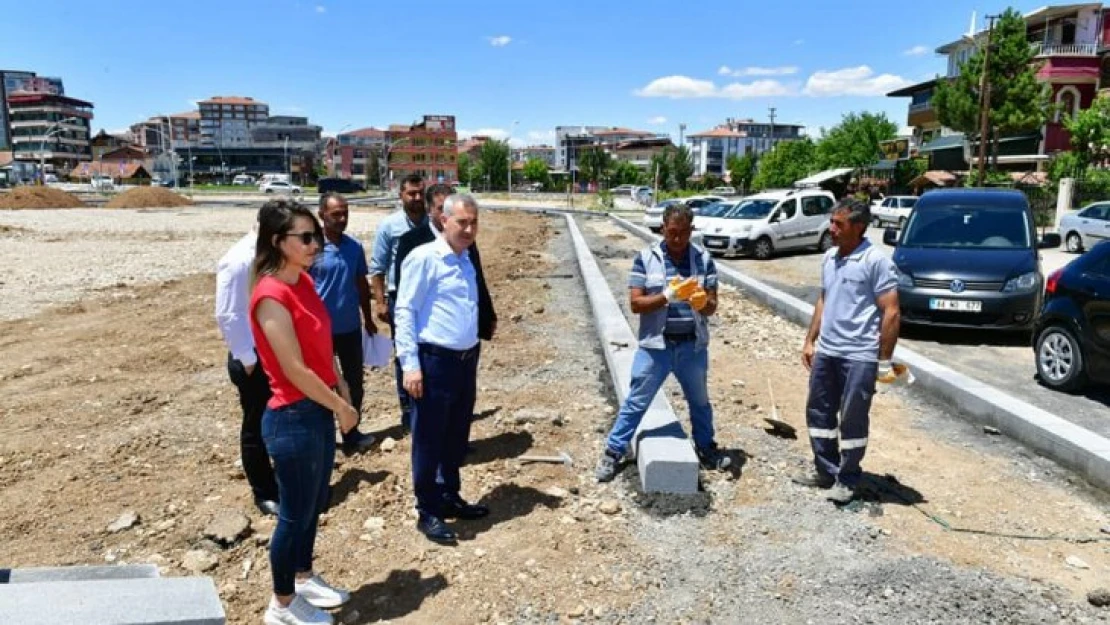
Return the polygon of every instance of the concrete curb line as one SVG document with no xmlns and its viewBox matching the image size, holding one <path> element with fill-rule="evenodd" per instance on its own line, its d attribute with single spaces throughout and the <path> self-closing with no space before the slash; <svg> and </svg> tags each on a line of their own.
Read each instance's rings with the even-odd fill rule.
<svg viewBox="0 0 1110 625">
<path fill-rule="evenodd" d="M 659 391 L 652 401 L 633 439 L 633 446 L 644 491 L 684 494 L 696 493 L 698 485 L 698 461 L 693 449 L 664 393 Z M 571 215 L 566 215 L 567 226 L 572 238 L 576 255 L 609 371 L 619 402 L 623 403 L 628 394 L 633 360 L 638 342 L 614 297 L 598 265 Z"/>
<path fill-rule="evenodd" d="M 910 366 L 917 380 L 915 388 L 952 405 L 961 417 L 972 422 L 990 425 L 1048 458 L 1076 472 L 1093 485 L 1110 491 L 1110 440 L 1037 407 L 1013 397 L 994 387 L 957 372 L 907 348 L 899 346 L 895 353 L 896 359 Z M 813 306 L 730 267 L 718 264 L 718 272 L 722 281 L 745 290 L 750 296 L 772 309 L 777 315 L 804 327 L 808 326 L 813 310 Z M 611 219 L 627 231 L 647 241 L 654 241 L 660 238 L 647 230 L 620 217 L 611 215 Z"/>
</svg>

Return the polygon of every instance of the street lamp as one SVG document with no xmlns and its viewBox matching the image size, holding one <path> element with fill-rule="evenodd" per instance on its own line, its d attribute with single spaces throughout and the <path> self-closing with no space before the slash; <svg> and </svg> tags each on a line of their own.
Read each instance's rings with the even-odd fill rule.
<svg viewBox="0 0 1110 625">
<path fill-rule="evenodd" d="M 53 135 L 64 130 L 60 124 L 77 122 L 79 118 L 73 117 L 68 117 L 48 125 L 40 144 L 40 179 L 43 185 L 45 185 L 45 142 Z"/>
<path fill-rule="evenodd" d="M 147 125 L 147 129 L 156 132 L 159 136 L 159 145 L 163 155 L 168 154 L 170 161 L 170 174 L 173 179 L 173 185 L 175 189 L 178 187 L 177 181 L 178 177 L 176 164 L 177 158 L 172 146 L 172 133 L 168 137 L 162 129 Z M 167 128 L 172 128 L 169 116 L 162 115 L 166 120 Z"/>
<path fill-rule="evenodd" d="M 507 186 L 508 198 L 511 200 L 512 167 L 513 163 L 511 141 L 513 132 L 519 123 L 519 120 L 513 120 L 506 143 L 508 155 Z"/>
</svg>

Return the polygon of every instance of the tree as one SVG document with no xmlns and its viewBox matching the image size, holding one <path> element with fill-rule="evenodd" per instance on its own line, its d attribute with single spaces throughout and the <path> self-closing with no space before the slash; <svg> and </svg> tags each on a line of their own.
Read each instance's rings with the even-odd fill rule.
<svg viewBox="0 0 1110 625">
<path fill-rule="evenodd" d="M 542 183 L 546 188 L 550 183 L 550 179 L 548 165 L 544 160 L 537 158 L 530 158 L 524 163 L 522 172 L 525 179 L 531 182 Z"/>
<path fill-rule="evenodd" d="M 502 184 L 508 184 L 508 171 L 510 150 L 507 141 L 488 140 L 481 146 L 478 157 L 478 161 L 480 177 L 484 179 L 489 189 L 500 189 Z"/>
<path fill-rule="evenodd" d="M 829 130 L 822 129 L 822 138 L 817 145 L 817 154 L 818 166 L 822 169 L 841 167 L 859 168 L 874 165 L 880 158 L 880 142 L 895 138 L 897 134 L 897 126 L 887 118 L 885 113 L 874 114 L 869 112 L 844 114 L 840 123 Z"/>
<path fill-rule="evenodd" d="M 756 173 L 757 161 L 758 157 L 753 153 L 748 153 L 741 156 L 734 154 L 729 156 L 726 162 L 726 167 L 729 172 L 731 183 L 738 191 L 743 192 L 750 188 Z"/>
<path fill-rule="evenodd" d="M 1085 169 L 1094 161 L 1101 161 L 1105 159 L 1108 147 L 1110 147 L 1110 97 L 1099 95 L 1088 109 L 1081 111 L 1076 115 L 1067 117 L 1064 124 L 1070 135 L 1070 139 L 1076 162 L 1069 165 L 1073 175 Z"/>
<path fill-rule="evenodd" d="M 681 189 L 686 189 L 688 180 L 693 174 L 693 163 L 687 146 L 681 146 L 672 153 L 671 165 L 675 183 Z"/>
<path fill-rule="evenodd" d="M 368 154 L 366 167 L 367 187 L 374 186 L 380 186 L 381 182 L 380 159 L 377 149 L 371 149 Z"/>
<path fill-rule="evenodd" d="M 649 183 L 654 186 L 658 178 L 658 185 L 660 189 L 665 189 L 669 188 L 671 179 L 671 161 L 667 152 L 653 154 L 650 160 L 648 173 Z"/>
<path fill-rule="evenodd" d="M 760 189 L 789 187 L 797 180 L 805 177 L 820 168 L 817 163 L 816 145 L 808 138 L 797 140 L 778 142 L 771 151 L 764 154 L 761 158 L 758 172 L 753 181 L 753 189 Z"/>
<path fill-rule="evenodd" d="M 988 139 L 993 133 L 996 153 L 999 136 L 1032 131 L 1040 128 L 1046 120 L 1050 109 L 1051 85 L 1038 83 L 1036 75 L 1041 65 L 1035 61 L 1035 52 L 1026 38 L 1026 22 L 1020 13 L 1010 7 L 1001 15 L 991 35 L 990 66 L 986 69 L 990 90 Z M 960 68 L 960 74 L 953 79 L 938 81 L 932 102 L 941 124 L 978 139 L 980 131 L 980 85 L 984 63 L 984 50 L 978 49 Z"/>
<path fill-rule="evenodd" d="M 598 183 L 606 177 L 612 166 L 612 156 L 600 146 L 583 147 L 578 156 L 578 164 L 580 175 L 584 177 L 587 181 L 594 183 Z"/>
<path fill-rule="evenodd" d="M 700 189 L 707 191 L 720 186 L 724 186 L 724 181 L 719 177 L 708 172 L 700 181 Z"/>
<path fill-rule="evenodd" d="M 458 155 L 457 164 L 457 176 L 460 184 L 469 185 L 471 184 L 473 165 L 469 156 L 467 153 L 462 153 Z"/>
<path fill-rule="evenodd" d="M 625 184 L 629 184 L 638 185 L 644 182 L 645 176 L 644 172 L 638 167 L 632 163 L 627 161 L 617 161 L 613 166 L 610 181 L 610 186 L 615 186 Z"/>
</svg>

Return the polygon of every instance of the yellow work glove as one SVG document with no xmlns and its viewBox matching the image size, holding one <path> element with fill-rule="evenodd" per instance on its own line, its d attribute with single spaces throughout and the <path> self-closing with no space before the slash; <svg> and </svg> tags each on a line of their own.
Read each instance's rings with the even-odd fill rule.
<svg viewBox="0 0 1110 625">
<path fill-rule="evenodd" d="M 684 280 L 677 277 L 671 279 L 664 293 L 668 303 L 672 303 L 678 300 L 687 301 L 699 287 L 697 278 L 691 277 Z"/>
<path fill-rule="evenodd" d="M 893 363 L 888 360 L 883 361 L 879 361 L 877 370 L 876 381 L 883 384 L 906 383 L 912 383 L 914 379 L 907 366 L 900 363 Z"/>
<path fill-rule="evenodd" d="M 695 291 L 690 297 L 688 301 L 691 306 L 695 311 L 699 312 L 704 309 L 708 302 L 708 295 L 706 291 L 699 287 Z"/>
</svg>

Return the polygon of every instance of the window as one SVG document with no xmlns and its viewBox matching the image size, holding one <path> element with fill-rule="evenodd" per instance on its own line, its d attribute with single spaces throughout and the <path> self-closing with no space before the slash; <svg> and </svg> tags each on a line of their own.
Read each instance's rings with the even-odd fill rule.
<svg viewBox="0 0 1110 625">
<path fill-rule="evenodd" d="M 801 198 L 802 206 L 802 212 L 804 216 L 813 216 L 824 215 L 827 211 L 821 200 L 828 200 L 822 196 L 810 196 Z"/>
<path fill-rule="evenodd" d="M 1055 116 L 1055 122 L 1060 123 L 1077 114 L 1080 100 L 1080 95 L 1077 88 L 1071 85 L 1069 85 L 1060 89 L 1056 97 L 1056 102 L 1057 108 Z"/>
<path fill-rule="evenodd" d="M 1090 219 L 1103 220 L 1107 220 L 1107 210 L 1110 206 L 1103 204 L 1094 204 L 1083 210 L 1079 215 L 1080 217 Z"/>
<path fill-rule="evenodd" d="M 794 199 L 789 199 L 784 201 L 779 205 L 778 214 L 778 221 L 785 221 L 794 218 L 797 210 L 797 201 Z"/>
</svg>

